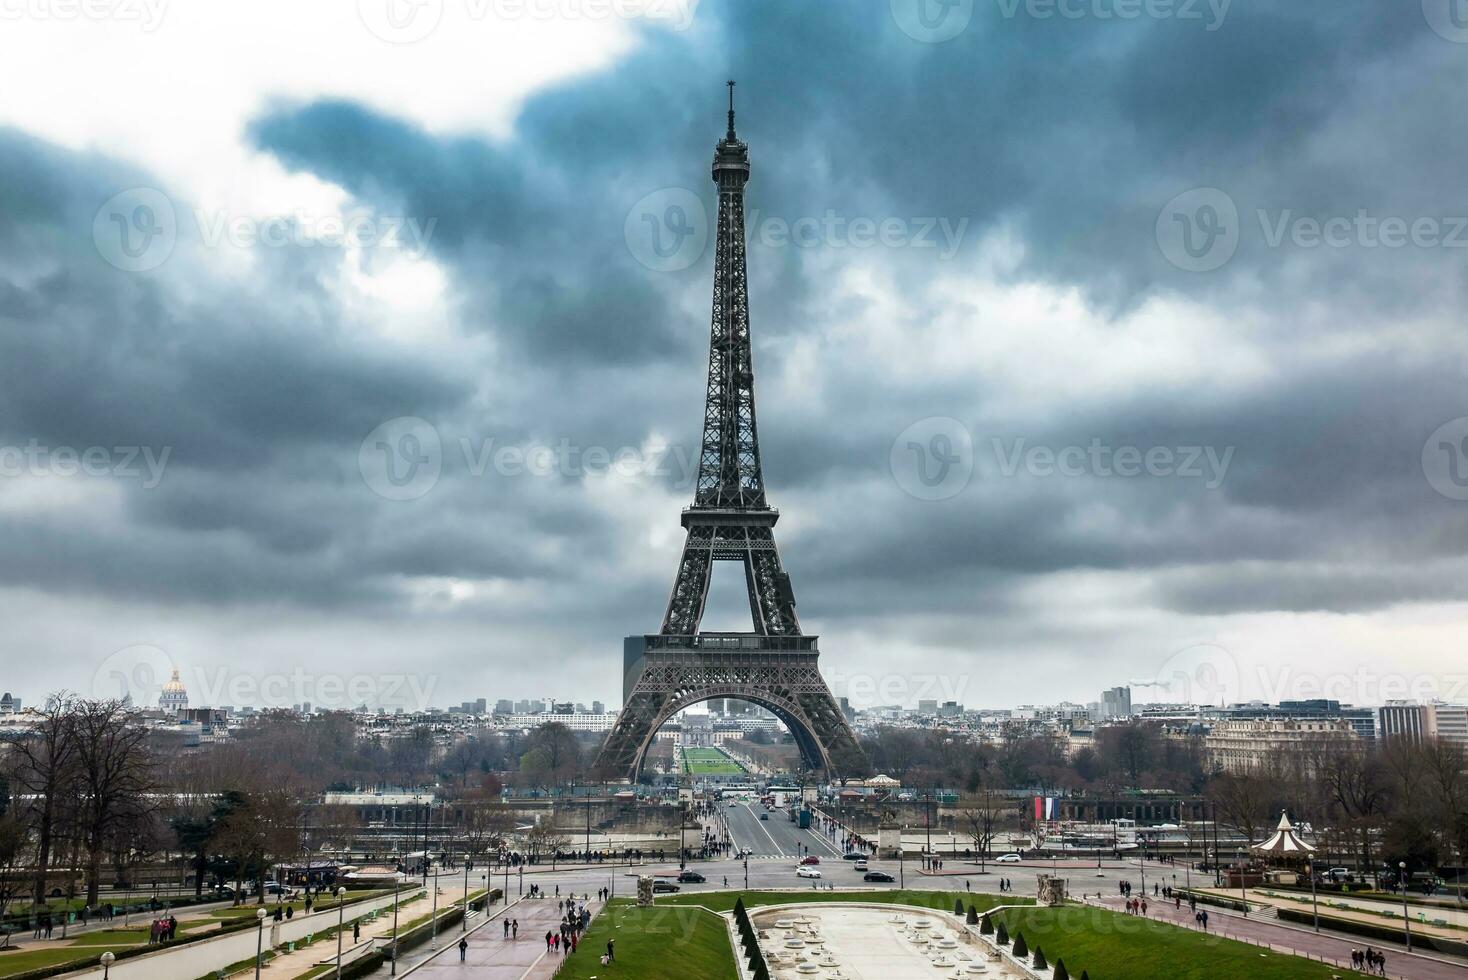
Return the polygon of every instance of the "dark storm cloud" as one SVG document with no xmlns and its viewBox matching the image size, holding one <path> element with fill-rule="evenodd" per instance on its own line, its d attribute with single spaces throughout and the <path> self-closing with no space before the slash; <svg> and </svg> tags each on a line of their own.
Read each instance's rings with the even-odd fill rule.
<svg viewBox="0 0 1468 980">
<path fill-rule="evenodd" d="M 969 29 L 944 44 L 922 44 L 899 30 L 887 6 L 744 1 L 699 8 L 701 29 L 685 35 L 649 30 L 620 62 L 530 95 L 505 138 L 440 132 L 345 100 L 269 102 L 244 135 L 288 168 L 337 184 L 362 206 L 435 223 L 427 254 L 446 272 L 454 326 L 494 347 L 481 363 L 435 362 L 431 345 L 364 340 L 340 306 L 341 256 L 290 250 L 264 254 L 247 284 L 219 279 L 181 253 L 154 275 L 127 275 L 99 260 L 88 233 L 99 203 L 121 188 L 156 182 L 109 159 L 0 134 L 0 437 L 9 442 L 172 446 L 172 471 L 157 490 L 123 492 L 117 521 L 81 523 L 0 511 L 0 542 L 28 559 L 5 574 L 10 584 L 174 603 L 266 602 L 400 614 L 420 579 L 484 580 L 519 592 L 441 615 L 491 621 L 510 638 L 555 634 L 577 651 L 658 623 L 678 542 L 671 509 L 668 540 L 649 545 L 639 516 L 594 497 L 577 470 L 533 478 L 471 471 L 460 444 L 640 447 L 654 432 L 687 456 L 700 419 L 712 254 L 667 274 L 640 265 L 623 236 L 632 204 L 659 188 L 690 187 L 713 213 L 708 156 L 723 127 L 723 78 L 739 78 L 739 133 L 752 144 L 751 220 L 838 217 L 969 222 L 952 260 L 922 249 L 749 246 L 766 481 L 796 519 L 781 526 L 803 616 L 870 625 L 882 609 L 928 621 L 921 642 L 955 643 L 988 617 L 992 636 L 1018 637 L 1037 616 L 1031 589 L 1049 576 L 1096 572 L 1136 578 L 1146 603 L 1188 615 L 1278 609 L 1346 611 L 1461 597 L 1462 588 L 1412 566 L 1451 559 L 1468 541 L 1464 511 L 1428 486 L 1419 459 L 1427 433 L 1465 409 L 1454 325 L 1464 266 L 1451 249 L 1298 248 L 1268 244 L 1256 213 L 1446 215 L 1468 211 L 1456 169 L 1468 130 L 1448 109 L 1468 74 L 1468 51 L 1431 34 L 1416 6 L 1235 0 L 1217 31 L 1179 20 L 1041 20 L 980 1 Z M 1173 294 L 1231 321 L 1268 371 L 1200 392 L 1143 382 L 1117 387 L 1085 374 L 1014 408 L 1012 376 L 953 377 L 923 343 L 926 329 L 965 301 L 927 291 L 934 281 L 967 275 L 1078 292 L 1110 322 Z M 955 499 L 927 503 L 901 493 L 888 468 L 893 438 L 916 418 L 960 418 L 983 451 L 993 436 L 1046 445 L 1233 446 L 1228 476 L 1213 490 L 1182 480 L 1000 478 L 984 471 Z M 429 419 L 443 439 L 443 477 L 421 501 L 380 499 L 356 473 L 359 444 L 381 422 L 408 414 Z M 1200 186 L 1224 189 L 1241 212 L 1238 254 L 1216 271 L 1190 274 L 1169 264 L 1155 237 L 1159 212 L 1175 194 Z M 896 374 L 835 337 L 877 316 L 912 330 L 911 363 L 935 369 Z M 833 288 L 849 259 L 879 267 L 898 303 Z M 1014 241 L 1018 258 L 981 271 L 978 253 L 991 237 Z M 690 492 L 677 464 L 628 492 Z M 1015 327 L 973 318 L 974 346 Z M 806 340 L 819 346 L 793 379 L 780 374 Z M 1046 635 L 1069 641 L 1083 630 L 1052 621 Z"/>
</svg>

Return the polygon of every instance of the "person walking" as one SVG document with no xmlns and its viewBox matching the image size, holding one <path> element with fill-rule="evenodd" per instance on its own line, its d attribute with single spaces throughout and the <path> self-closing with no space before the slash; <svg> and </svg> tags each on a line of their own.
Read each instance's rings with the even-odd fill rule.
<svg viewBox="0 0 1468 980">
<path fill-rule="evenodd" d="M 360 920 L 353 921 L 352 927 L 353 943 L 356 944 L 360 942 L 360 933 L 361 929 Z"/>
<path fill-rule="evenodd" d="M 503 921 L 503 938 L 508 941 L 510 934 L 510 921 L 508 918 Z"/>
<path fill-rule="evenodd" d="M 551 951 L 553 934 L 552 932 L 548 930 L 545 935 L 545 939 L 547 952 Z"/>
<path fill-rule="evenodd" d="M 518 935 L 518 918 L 512 920 L 511 925 L 511 936 L 512 940 L 517 939 Z"/>
<path fill-rule="evenodd" d="M 461 963 L 465 963 L 468 945 L 467 938 L 461 938 L 458 944 L 459 954 Z"/>
<path fill-rule="evenodd" d="M 610 965 L 614 960 L 614 939 L 608 939 L 606 949 L 606 953 L 607 963 Z"/>
</svg>

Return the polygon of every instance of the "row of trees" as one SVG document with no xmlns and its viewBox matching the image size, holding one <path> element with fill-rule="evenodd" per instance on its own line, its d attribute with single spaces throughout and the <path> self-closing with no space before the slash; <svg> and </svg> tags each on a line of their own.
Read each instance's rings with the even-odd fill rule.
<svg viewBox="0 0 1468 980">
<path fill-rule="evenodd" d="M 866 745 L 874 767 L 912 785 L 953 787 L 966 795 L 957 821 L 981 848 L 1002 826 L 1015 822 L 1022 812 L 1006 790 L 1119 796 L 1138 791 L 1165 791 L 1208 801 L 1208 816 L 1239 829 L 1249 840 L 1261 840 L 1286 809 L 1297 822 L 1308 822 L 1322 851 L 1369 869 L 1404 861 L 1417 870 L 1468 861 L 1468 759 L 1461 744 L 1435 739 L 1390 739 L 1383 743 L 1332 737 L 1302 744 L 1296 752 L 1280 752 L 1255 767 L 1231 772 L 1208 764 L 1200 738 L 1166 735 L 1157 724 L 1139 721 L 1100 729 L 1095 744 L 1067 756 L 1059 739 L 1014 727 L 996 743 L 980 743 L 960 733 L 894 728 L 878 730 Z"/>
<path fill-rule="evenodd" d="M 27 868 L 31 895 L 43 899 L 54 868 L 63 867 L 69 882 L 81 868 L 88 903 L 96 903 L 105 865 L 124 868 L 133 854 L 155 850 L 160 836 L 157 809 L 157 765 L 144 729 L 132 723 L 132 711 L 125 702 L 60 694 L 47 699 L 35 730 L 10 740 L 3 757 L 7 793 L 0 842 L 9 842 L 7 885 L 9 898 L 20 892 L 22 875 L 16 869 Z"/>
</svg>

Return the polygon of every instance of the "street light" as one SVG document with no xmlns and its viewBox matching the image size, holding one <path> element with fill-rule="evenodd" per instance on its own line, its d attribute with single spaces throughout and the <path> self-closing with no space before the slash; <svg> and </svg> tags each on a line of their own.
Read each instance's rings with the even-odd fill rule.
<svg viewBox="0 0 1468 980">
<path fill-rule="evenodd" d="M 336 980 L 341 980 L 342 958 L 342 948 L 344 924 L 344 898 L 346 891 L 345 886 L 339 886 L 336 891 L 336 895 L 338 903 L 339 919 L 337 938 L 336 975 Z"/>
<path fill-rule="evenodd" d="M 398 949 L 397 943 L 398 935 L 399 901 L 401 882 L 395 879 L 393 928 L 392 933 L 390 967 L 390 976 L 396 976 L 396 965 Z"/>
<path fill-rule="evenodd" d="M 1312 907 L 1314 923 L 1314 931 L 1318 934 L 1320 930 L 1315 876 L 1313 866 L 1313 860 L 1307 859 L 1306 865 L 1308 874 L 1310 878 L 1312 901 Z"/>
<path fill-rule="evenodd" d="M 467 932 L 467 919 L 469 912 L 469 879 L 470 863 L 467 851 L 464 862 L 464 883 L 461 922 L 461 932 Z"/>
<path fill-rule="evenodd" d="M 255 980 L 259 980 L 261 965 L 261 960 L 263 949 L 263 926 L 267 914 L 265 908 L 257 908 L 256 916 L 258 925 L 257 932 L 257 954 L 255 962 Z"/>
<path fill-rule="evenodd" d="M 108 980 L 108 974 L 112 963 L 115 959 L 115 954 L 109 950 L 101 953 L 100 961 L 104 968 L 104 975 L 103 980 Z"/>
<path fill-rule="evenodd" d="M 1244 871 L 1242 860 L 1242 849 L 1236 849 L 1236 863 L 1240 880 L 1241 900 L 1243 907 L 1243 913 L 1244 917 L 1248 917 L 1248 910 L 1246 889 Z"/>
<path fill-rule="evenodd" d="M 1410 954 L 1412 950 L 1412 939 L 1410 929 L 1410 921 L 1407 897 L 1407 864 L 1403 861 L 1398 864 L 1400 873 L 1399 881 L 1402 891 L 1403 914 L 1406 942 L 1406 951 Z"/>
</svg>

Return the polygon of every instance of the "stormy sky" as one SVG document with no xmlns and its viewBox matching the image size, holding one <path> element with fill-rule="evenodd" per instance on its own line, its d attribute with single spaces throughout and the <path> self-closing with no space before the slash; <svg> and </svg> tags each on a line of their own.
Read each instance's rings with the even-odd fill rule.
<svg viewBox="0 0 1468 980">
<path fill-rule="evenodd" d="M 737 78 L 738 130 L 754 160 L 747 205 L 752 324 L 765 477 L 805 631 L 820 634 L 826 677 L 858 705 L 956 699 L 974 707 L 1098 698 L 1101 688 L 1133 681 L 1135 700 L 1468 698 L 1463 682 L 1468 492 L 1465 296 L 1468 15 L 1454 0 L 875 0 L 364 0 L 329 4 L 30 0 L 6 7 L 0 38 L 0 567 L 4 687 L 33 702 L 58 688 L 150 698 L 175 666 L 198 704 L 445 705 L 480 696 L 620 701 L 621 637 L 659 628 L 680 547 L 706 373 L 714 204 L 708 161 L 725 124 L 726 78 Z M 749 629 L 739 568 L 719 566 L 705 629 Z"/>
</svg>

